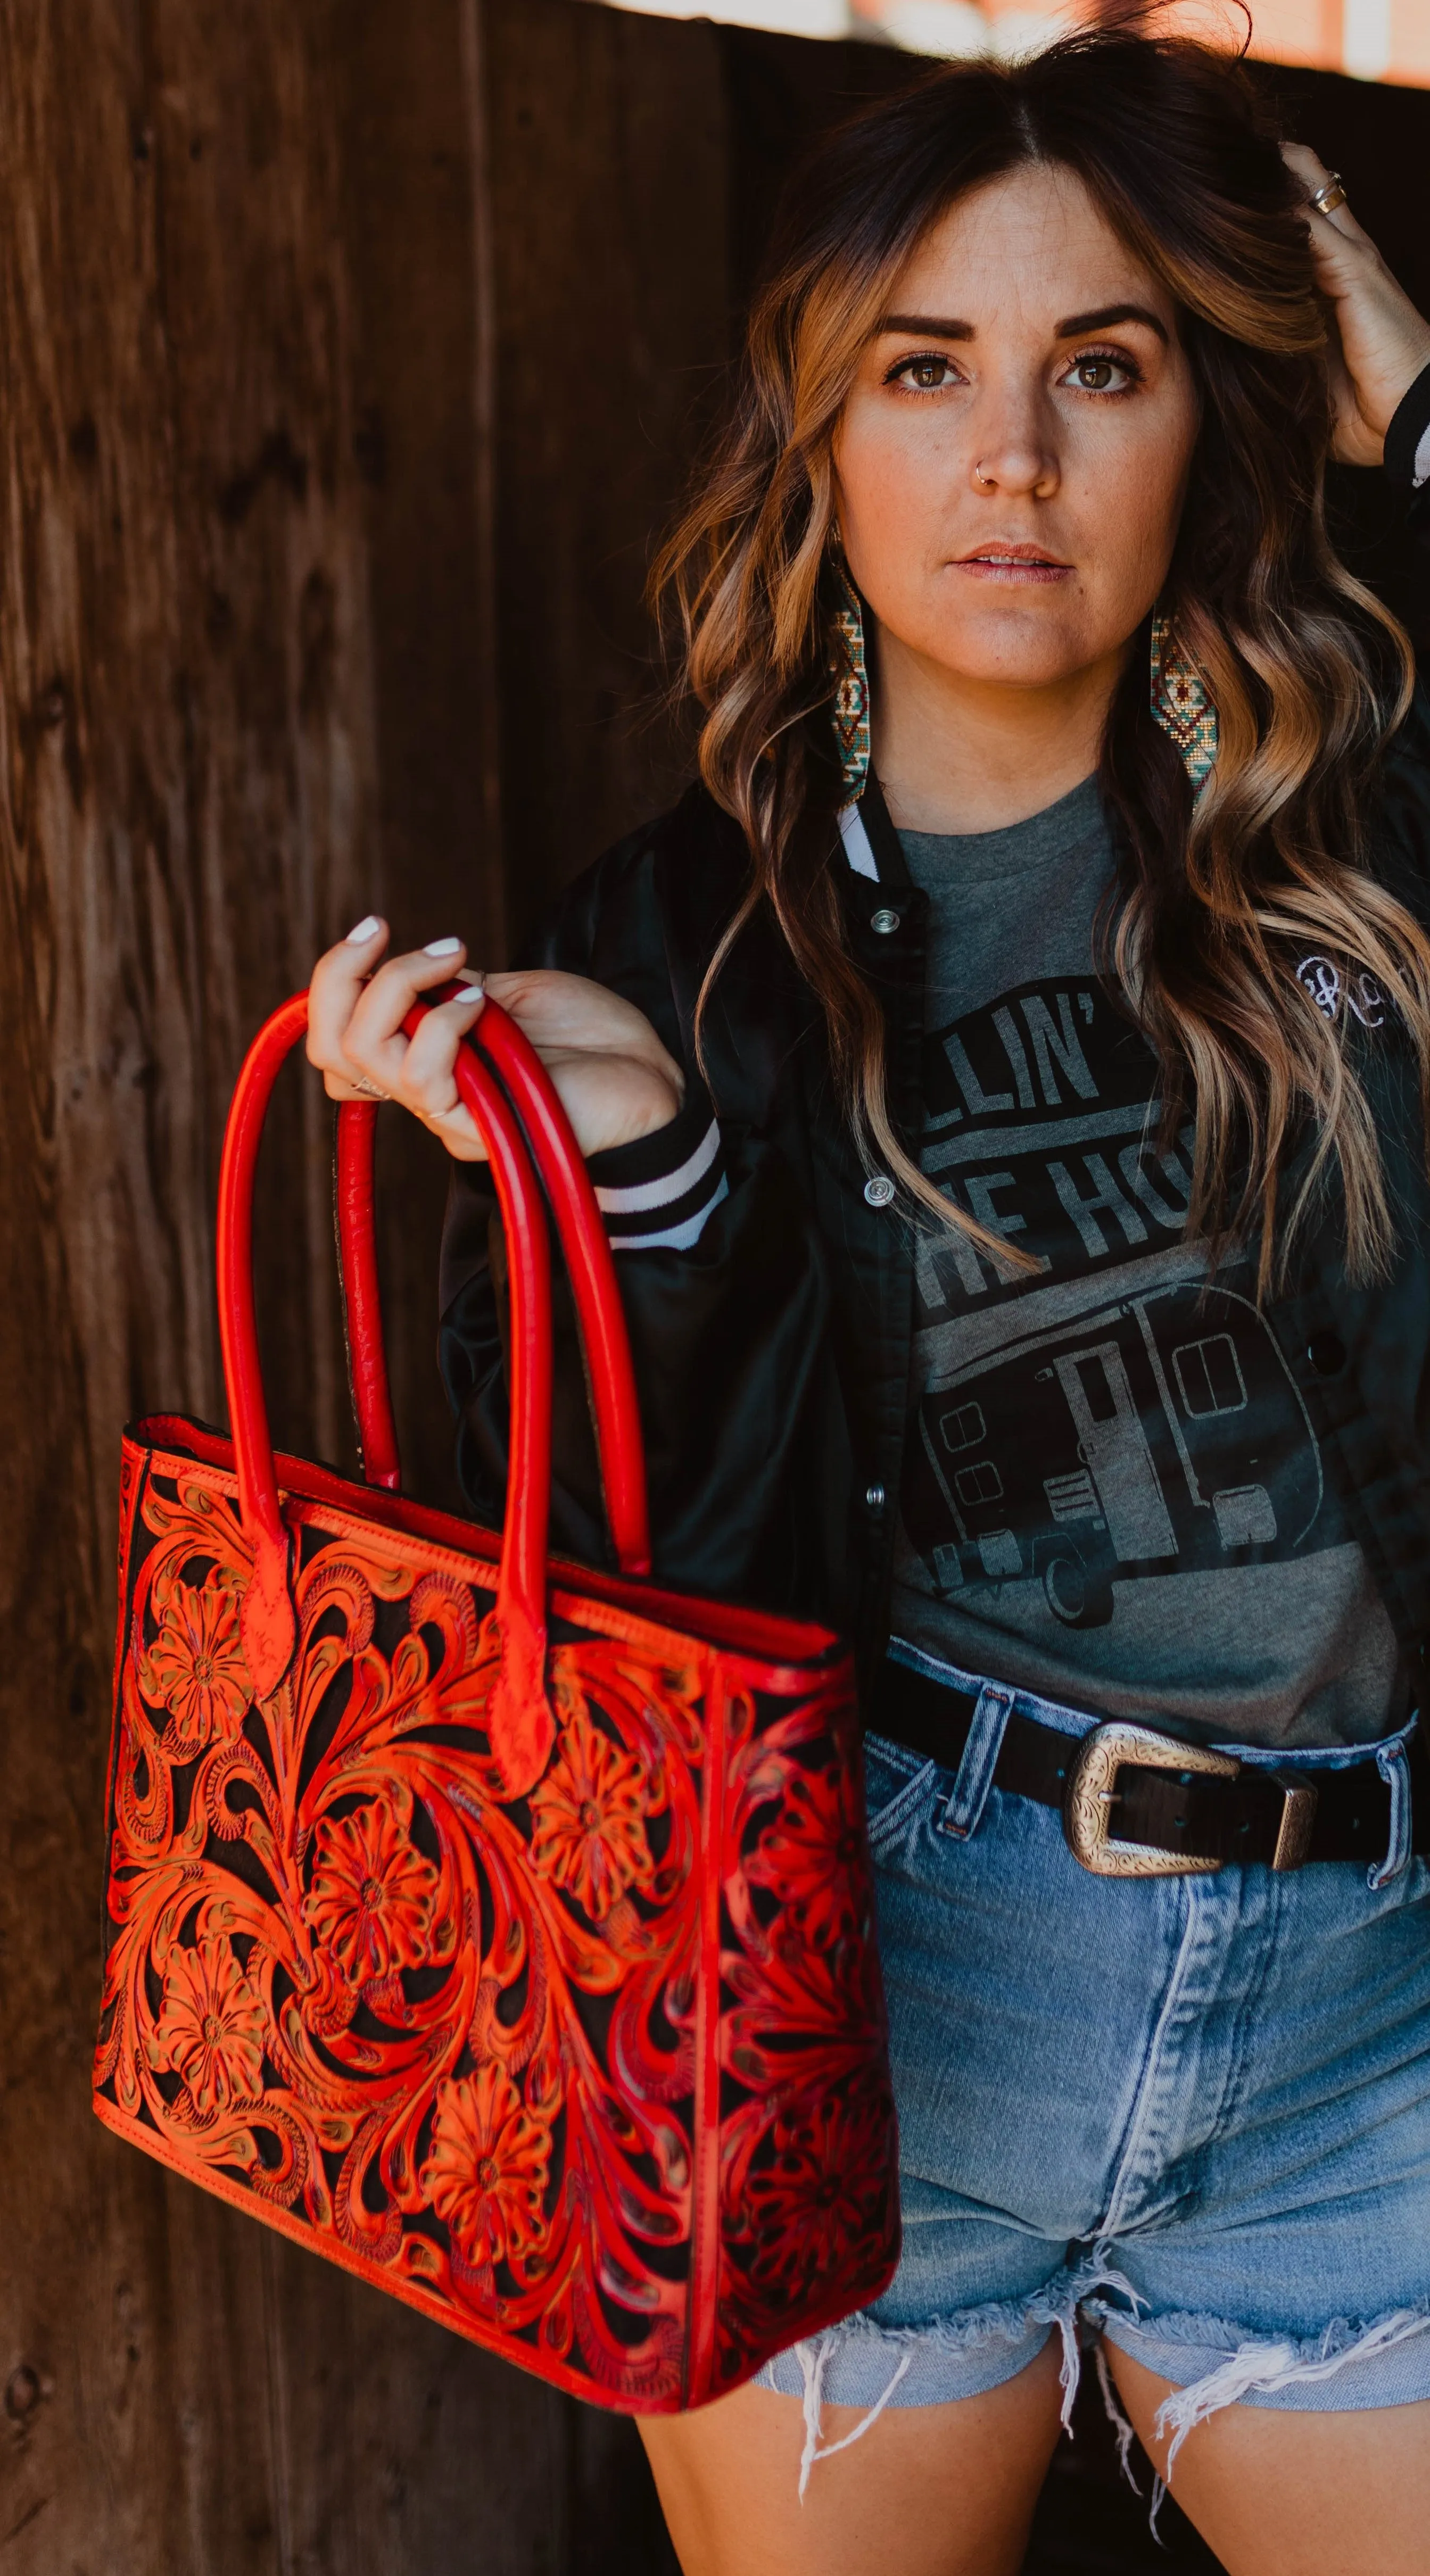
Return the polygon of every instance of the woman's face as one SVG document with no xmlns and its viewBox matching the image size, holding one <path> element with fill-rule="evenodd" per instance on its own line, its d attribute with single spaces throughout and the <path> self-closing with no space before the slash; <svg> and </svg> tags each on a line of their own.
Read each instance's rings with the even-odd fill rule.
<svg viewBox="0 0 1430 2576">
<path fill-rule="evenodd" d="M 1170 564 L 1198 422 L 1197 395 L 1170 294 L 1112 232 L 1081 181 L 1060 165 L 1034 165 L 991 182 L 960 201 L 928 234 L 900 273 L 882 326 L 866 348 L 835 439 L 837 510 L 849 566 L 884 635 L 918 659 L 972 683 L 1045 688 L 1115 659 L 1155 601 Z"/>
</svg>

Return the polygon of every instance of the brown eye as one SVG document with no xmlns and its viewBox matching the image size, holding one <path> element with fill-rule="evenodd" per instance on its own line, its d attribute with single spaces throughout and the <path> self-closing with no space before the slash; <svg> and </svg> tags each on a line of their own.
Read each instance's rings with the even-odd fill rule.
<svg viewBox="0 0 1430 2576">
<path fill-rule="evenodd" d="M 1132 371 L 1125 363 L 1107 355 L 1091 354 L 1075 362 L 1068 379 L 1076 389 L 1098 394 L 1125 391 L 1132 380 Z"/>
<path fill-rule="evenodd" d="M 955 381 L 948 361 L 943 357 L 932 355 L 905 362 L 897 371 L 897 381 L 911 390 L 925 392 L 942 390 L 948 383 Z"/>
</svg>

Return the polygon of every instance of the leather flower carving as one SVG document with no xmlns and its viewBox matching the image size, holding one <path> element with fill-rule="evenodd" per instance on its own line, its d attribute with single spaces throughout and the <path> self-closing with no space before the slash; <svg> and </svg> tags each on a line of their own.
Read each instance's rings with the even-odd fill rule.
<svg viewBox="0 0 1430 2576">
<path fill-rule="evenodd" d="M 391 1804 L 375 1801 L 340 1819 L 321 1818 L 315 1837 L 315 1864 L 303 1911 L 315 1937 L 335 1959 L 345 1978 L 359 1986 L 420 1963 L 428 1952 L 433 1908 L 439 1885 L 438 1872 L 415 1848 Z"/>
<path fill-rule="evenodd" d="M 225 1936 L 210 1929 L 201 1932 L 196 1948 L 171 1950 L 154 2038 L 160 2063 L 179 2073 L 198 2112 L 206 2117 L 257 2099 L 261 2092 L 265 2014 L 259 1997 Z"/>
<path fill-rule="evenodd" d="M 575 1708 L 563 1730 L 560 1753 L 545 1778 L 531 1794 L 533 1866 L 570 1892 L 594 1922 L 602 1922 L 628 1887 L 649 1884 L 654 1866 L 645 1832 L 641 1766 L 597 1729 L 581 1709 Z"/>
<path fill-rule="evenodd" d="M 543 2202 L 548 2182 L 551 2148 L 550 2128 L 532 2115 L 509 2076 L 494 2060 L 487 2060 L 470 2079 L 448 2080 L 439 2085 L 432 2146 L 419 2178 L 425 2196 L 449 2228 L 468 2265 L 475 2269 L 517 2255 L 537 2241 L 545 2229 Z"/>
<path fill-rule="evenodd" d="M 253 1697 L 240 1637 L 237 1598 L 231 1589 L 210 1579 L 198 1588 L 175 1580 L 160 1612 L 157 1635 L 139 1662 L 139 1682 L 146 1700 L 166 1704 L 173 1720 L 167 1748 L 172 1759 L 194 1758 L 216 1733 L 237 1728 Z"/>
<path fill-rule="evenodd" d="M 851 1774 L 793 1772 L 786 1783 L 783 1802 L 775 1822 L 763 1831 L 746 1874 L 776 1897 L 787 1920 L 798 1923 L 808 1939 L 820 1948 L 830 1946 L 851 1924 L 853 1892 L 859 1885 L 862 1826 Z"/>
<path fill-rule="evenodd" d="M 761 2240 L 760 2269 L 767 2271 L 797 2271 L 801 2276 L 837 2268 L 842 2251 L 877 2212 L 889 2131 L 888 2106 L 877 2089 L 865 2085 L 840 2098 L 828 2093 L 775 2123 L 773 2164 L 748 2176 L 749 2224 Z"/>
</svg>

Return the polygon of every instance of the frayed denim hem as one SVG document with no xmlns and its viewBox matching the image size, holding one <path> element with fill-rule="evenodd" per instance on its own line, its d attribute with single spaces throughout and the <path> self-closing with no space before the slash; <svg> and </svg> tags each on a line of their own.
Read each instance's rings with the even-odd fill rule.
<svg viewBox="0 0 1430 2576">
<path fill-rule="evenodd" d="M 1318 2335 L 1302 2339 L 1239 2335 L 1237 2327 L 1215 2317 L 1172 2314 L 1141 2322 L 1096 2299 L 1088 2304 L 1090 2318 L 1118 2348 L 1176 2386 L 1155 2418 L 1158 2436 L 1171 2436 L 1166 2473 L 1169 2482 L 1180 2450 L 1189 2433 L 1225 2405 L 1239 2404 L 1298 2411 L 1358 2411 L 1421 2401 L 1430 2395 L 1430 2300 L 1391 2311 L 1367 2323 L 1337 2318 Z"/>
<path fill-rule="evenodd" d="M 886 2408 L 945 2403 L 984 2393 L 1013 2379 L 1036 2360 L 1054 2329 L 1061 2338 L 1062 2423 L 1069 2430 L 1080 2374 L 1078 2306 L 1094 2285 L 1133 2295 L 1117 2273 L 1087 2264 L 1064 2271 L 1028 2299 L 994 2303 L 910 2327 L 889 2327 L 862 2311 L 820 2336 L 787 2349 L 764 2366 L 752 2384 L 802 2398 L 806 2434 L 798 2488 L 802 2499 L 814 2465 L 862 2437 Z M 820 2443 L 822 2409 L 825 2403 L 860 2406 L 867 2410 L 853 2430 L 835 2443 Z"/>
<path fill-rule="evenodd" d="M 1102 2349 L 1102 2336 L 1161 2377 L 1178 2383 L 1157 2413 L 1156 2433 L 1171 2436 L 1166 2482 L 1188 2434 L 1224 2406 L 1238 2403 L 1307 2411 L 1356 2411 L 1430 2398 L 1430 2300 L 1363 2324 L 1341 2318 L 1310 2339 L 1246 2337 L 1224 2319 L 1179 2313 L 1138 2321 L 1140 2302 L 1124 2278 L 1093 2259 L 1069 2268 L 1028 2299 L 995 2303 L 909 2327 L 884 2326 L 865 2311 L 771 2359 L 751 2384 L 802 2399 L 805 2435 L 798 2480 L 802 2500 L 814 2465 L 862 2439 L 886 2408 L 945 2403 L 988 2392 L 1021 2374 L 1038 2356 L 1054 2328 L 1061 2336 L 1062 2423 L 1069 2430 L 1081 2370 L 1079 2319 L 1097 2339 L 1093 2346 L 1101 2391 L 1129 2483 L 1133 2429 L 1120 2405 Z M 824 2404 L 863 2406 L 861 2421 L 837 2442 L 820 2441 Z M 1153 2525 L 1166 2487 L 1158 2477 L 1152 2496 Z M 1109 2291 L 1129 2302 L 1133 2313 L 1097 2293 Z"/>
</svg>

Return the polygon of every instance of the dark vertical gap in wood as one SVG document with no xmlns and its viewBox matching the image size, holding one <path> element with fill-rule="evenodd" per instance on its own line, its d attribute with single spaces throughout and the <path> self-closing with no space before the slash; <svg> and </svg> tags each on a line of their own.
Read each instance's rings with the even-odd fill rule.
<svg viewBox="0 0 1430 2576">
<path fill-rule="evenodd" d="M 497 330 L 497 619 L 501 642 L 502 794 L 512 939 L 528 936 L 559 886 L 617 836 L 669 803 L 692 771 L 690 734 L 664 710 L 653 633 L 640 597 L 650 552 L 685 484 L 707 405 L 728 360 L 725 118 L 716 30 L 641 18 L 566 0 L 487 0 L 486 17 Z"/>
<path fill-rule="evenodd" d="M 372 592 L 379 739 L 380 901 L 400 948 L 457 931 L 477 964 L 501 963 L 505 945 L 491 591 L 490 310 L 475 83 L 481 79 L 481 28 L 473 0 L 424 0 L 420 9 L 394 10 L 386 0 L 349 0 L 335 53 L 343 130 L 345 219 L 355 316 L 354 428 Z M 455 1508 L 451 1427 L 436 1371 L 437 1261 L 447 1174 L 445 1153 L 396 1111 L 379 1121 L 379 1196 L 384 1305 L 406 1489 Z"/>
<path fill-rule="evenodd" d="M 470 265 L 473 324 L 471 428 L 474 525 L 473 571 L 477 613 L 474 682 L 480 711 L 478 800 L 481 859 L 488 911 L 478 939 L 478 963 L 505 966 L 509 951 L 509 906 L 502 828 L 496 568 L 497 310 L 497 266 L 493 227 L 491 121 L 496 109 L 489 86 L 485 0 L 460 0 L 459 43 L 468 156 L 472 248 Z"/>
<path fill-rule="evenodd" d="M 733 297 L 741 319 L 764 256 L 779 191 L 792 165 L 819 134 L 890 92 L 909 88 L 933 67 L 892 47 L 855 41 L 820 43 L 731 25 L 719 30 L 728 98 L 730 170 L 730 261 Z"/>
</svg>

